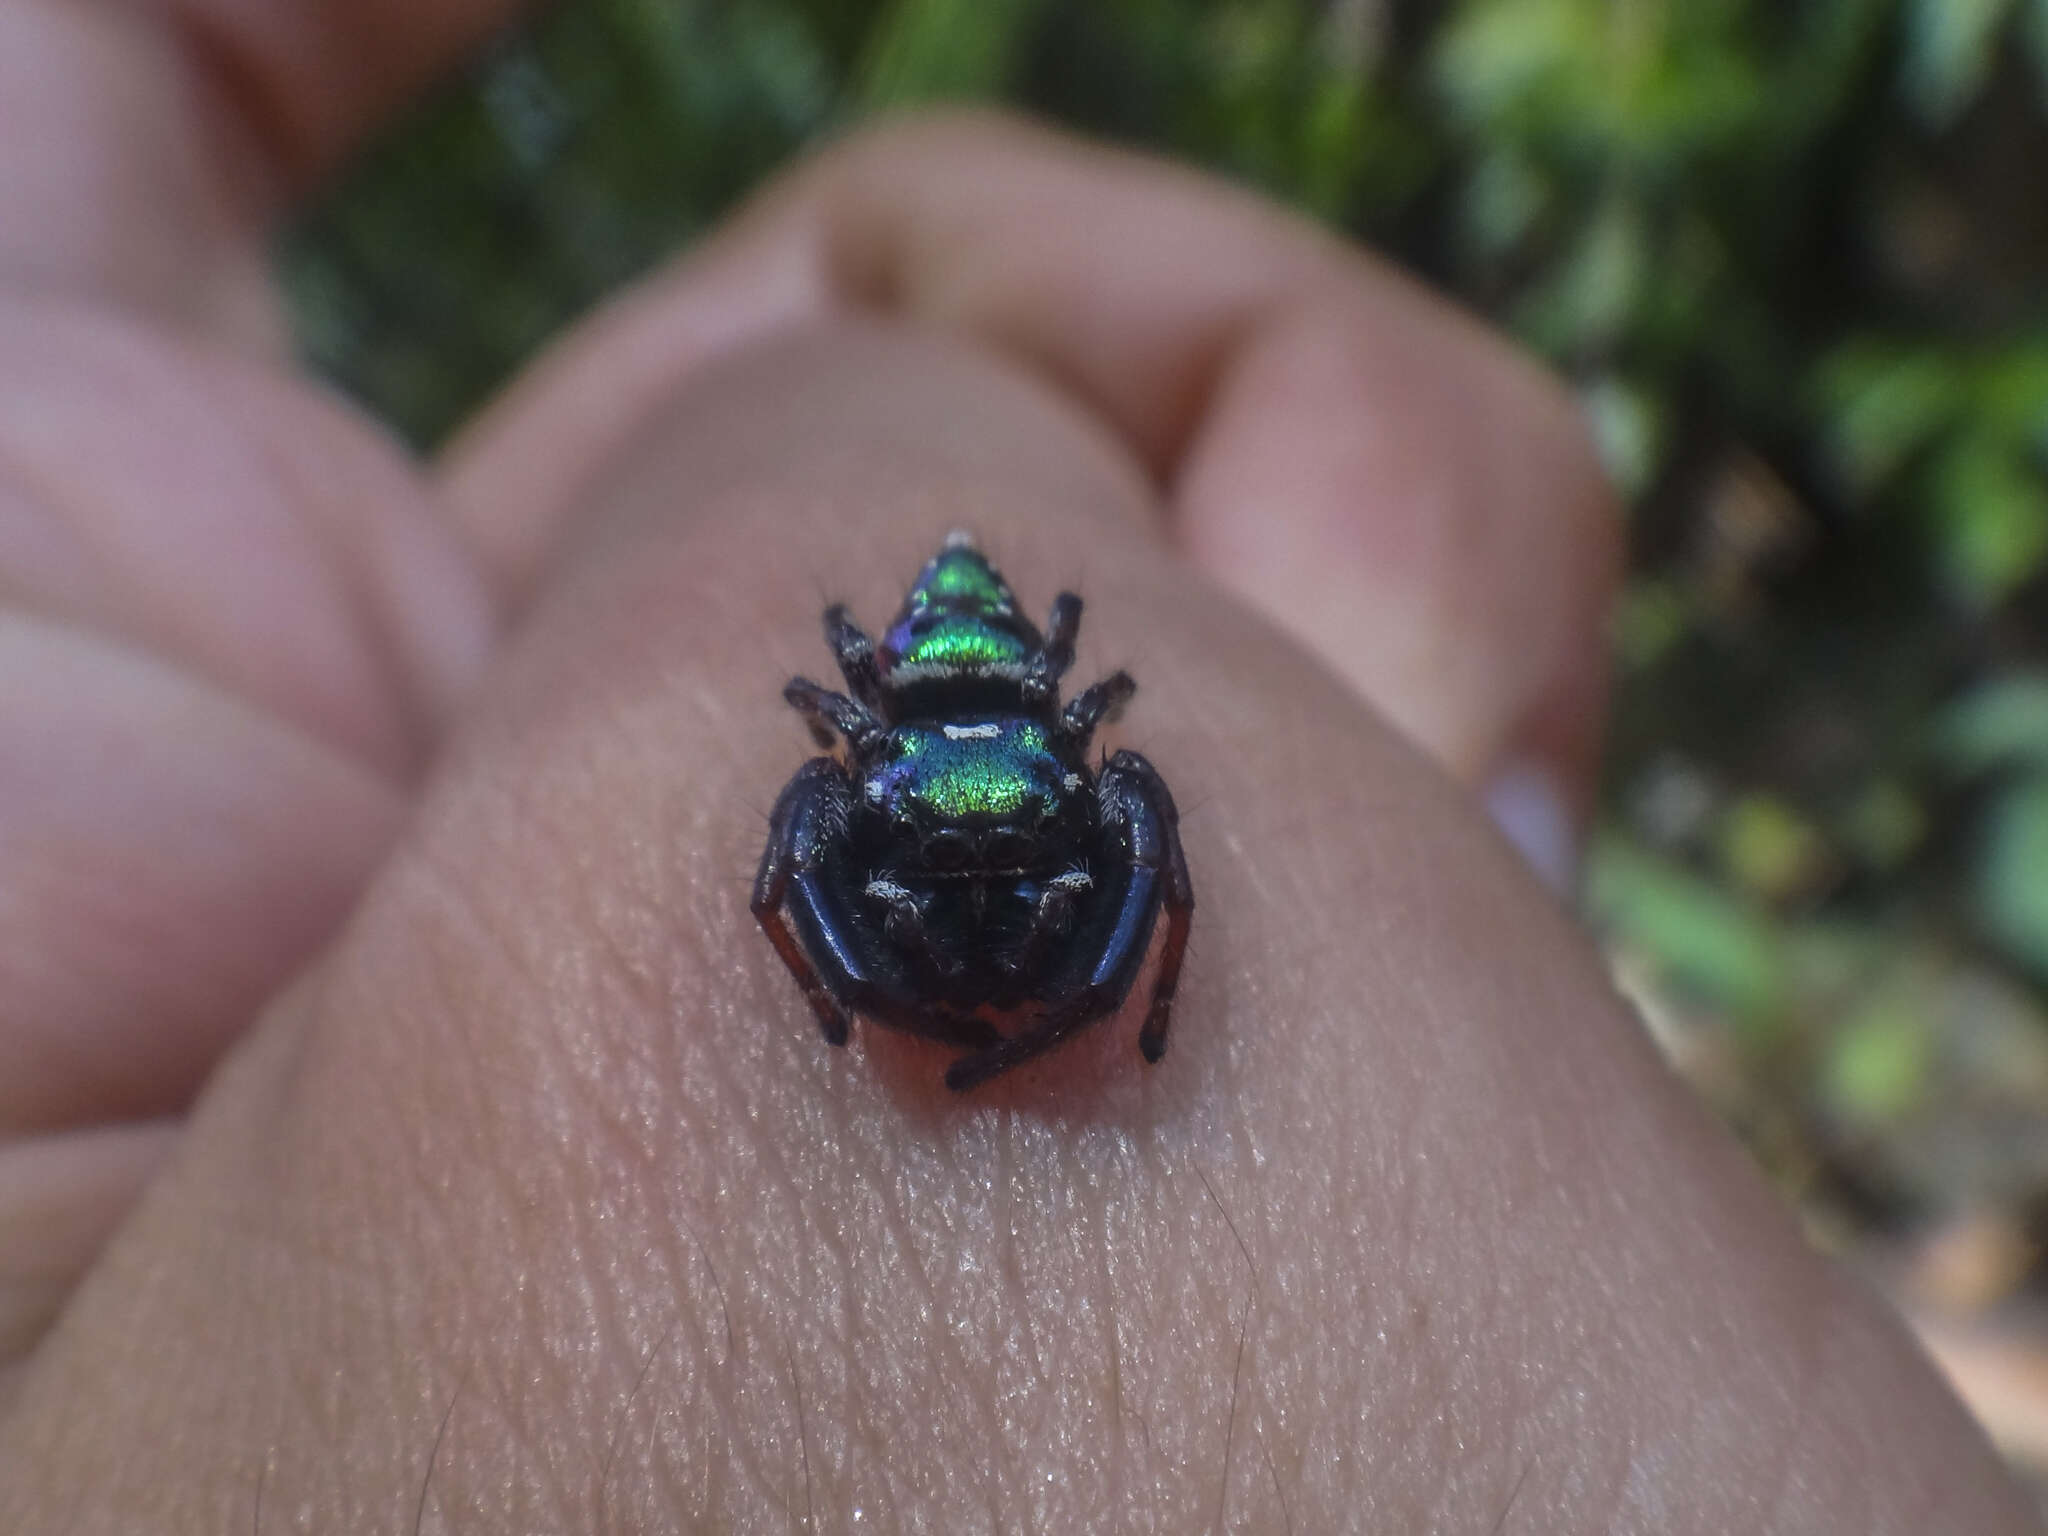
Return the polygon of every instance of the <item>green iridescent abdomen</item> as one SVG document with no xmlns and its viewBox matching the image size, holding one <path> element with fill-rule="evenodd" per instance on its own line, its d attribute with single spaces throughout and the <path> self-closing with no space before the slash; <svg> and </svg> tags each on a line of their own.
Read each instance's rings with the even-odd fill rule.
<svg viewBox="0 0 2048 1536">
<path fill-rule="evenodd" d="M 978 549 L 967 543 L 949 543 L 921 572 L 897 618 L 883 636 L 878 658 L 881 673 L 900 682 L 919 678 L 1020 676 L 1038 641 L 1034 630 L 1019 614 L 1012 592 Z"/>
<path fill-rule="evenodd" d="M 891 634 L 886 638 L 890 672 L 911 668 L 923 670 L 987 671 L 1006 666 L 1021 667 L 1028 653 L 1023 640 L 972 615 L 942 619 L 920 633 Z"/>
</svg>

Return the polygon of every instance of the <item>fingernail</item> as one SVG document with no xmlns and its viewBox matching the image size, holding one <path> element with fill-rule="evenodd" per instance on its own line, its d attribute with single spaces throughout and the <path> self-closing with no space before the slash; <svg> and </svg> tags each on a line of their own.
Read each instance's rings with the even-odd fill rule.
<svg viewBox="0 0 2048 1536">
<path fill-rule="evenodd" d="M 1576 893 L 1579 865 L 1579 852 L 1575 827 L 1554 777 L 1546 768 L 1526 760 L 1513 760 L 1495 774 L 1484 793 L 1484 805 L 1497 826 L 1544 883 L 1560 896 L 1568 898 Z"/>
</svg>

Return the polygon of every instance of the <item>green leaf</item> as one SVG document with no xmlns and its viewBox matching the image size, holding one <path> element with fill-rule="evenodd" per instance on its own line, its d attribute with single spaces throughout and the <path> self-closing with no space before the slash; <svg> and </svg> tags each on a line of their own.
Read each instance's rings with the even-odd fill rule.
<svg viewBox="0 0 2048 1536">
<path fill-rule="evenodd" d="M 1619 194 L 1608 197 L 1584 230 L 1576 245 L 1551 269 L 1543 286 L 1529 298 L 1519 317 L 1519 325 L 1539 349 L 1554 356 L 1570 351 L 1605 352 L 1621 338 L 1636 313 L 1651 277 L 1651 251 L 1642 211 L 1633 199 Z"/>
<path fill-rule="evenodd" d="M 1995 355 L 1978 370 L 1974 401 L 1982 425 L 2020 445 L 2030 444 L 2048 455 L 2048 345 L 2034 342 L 2017 344 Z"/>
<path fill-rule="evenodd" d="M 1434 51 L 1433 74 L 1456 119 L 1482 139 L 1542 143 L 1574 159 L 1616 164 L 1659 175 L 1680 169 L 1694 156 L 1741 142 L 1768 102 L 1754 56 L 1743 46 L 1742 7 L 1730 0 L 1636 0 L 1624 6 L 1609 0 L 1468 0 L 1441 32 Z"/>
<path fill-rule="evenodd" d="M 1946 353 L 1867 340 L 1848 344 L 1827 358 L 1819 370 L 1817 391 L 1828 417 L 1822 450 L 1834 471 L 1854 494 L 1865 498 L 1886 486 L 1907 462 L 1969 405 L 1963 372 Z"/>
<path fill-rule="evenodd" d="M 1916 1107 L 1925 1094 L 1932 1051 L 1925 1011 L 1913 998 L 1899 998 L 1889 987 L 1833 1036 L 1822 1065 L 1819 1088 L 1824 1105 L 1839 1119 L 1859 1128 L 1874 1129 L 1899 1120 Z"/>
<path fill-rule="evenodd" d="M 1009 80 L 1023 39 L 1043 8 L 1043 0 L 896 0 L 876 27 L 858 70 L 860 103 L 866 111 L 896 109 L 939 100 L 989 96 L 998 93 Z"/>
<path fill-rule="evenodd" d="M 1771 918 L 1673 863 L 1610 837 L 1597 843 L 1589 869 L 1588 904 L 1593 917 L 1611 932 L 1645 952 L 1671 981 L 1712 1003 L 1757 1022 L 1781 999 L 1784 956 Z"/>
<path fill-rule="evenodd" d="M 1993 807 L 1978 873 L 1977 892 L 1980 913 L 1992 937 L 2017 959 L 2039 975 L 2048 977 L 2048 776 L 2034 776 L 2008 790 Z"/>
<path fill-rule="evenodd" d="M 2044 103 L 2048 103 L 2048 0 L 2032 0 L 2023 16 L 2021 28 L 2022 41 L 2031 59 L 2037 78 L 2038 89 Z"/>
<path fill-rule="evenodd" d="M 1598 49 L 1598 33 L 1587 6 L 1575 0 L 1530 0 L 1511 6 L 1483 1 L 1462 6 L 1438 39 L 1435 73 L 1454 110 L 1473 124 L 1531 112 L 1540 97 L 1569 92 L 1571 78 Z"/>
<path fill-rule="evenodd" d="M 1549 189 L 1531 160 L 1504 145 L 1480 155 L 1464 185 L 1461 201 L 1462 219 L 1476 250 L 1489 257 L 1498 255 L 1522 240 L 1548 203 Z"/>
<path fill-rule="evenodd" d="M 1866 787 L 1845 810 L 1836 829 L 1841 840 L 1865 866 L 1882 873 L 1893 873 L 1920 847 L 1928 832 L 1928 819 L 1919 799 L 1906 785 L 1892 780 L 1879 780 Z"/>
<path fill-rule="evenodd" d="M 2048 770 L 2048 674 L 2027 673 L 2004 676 L 1978 686 L 1942 711 L 1933 722 L 1929 748 L 1938 764 L 1959 779 L 1974 777 L 1999 769 L 2022 766 Z"/>
<path fill-rule="evenodd" d="M 1779 796 L 1753 792 L 1742 797 L 1723 814 L 1716 839 L 1722 863 L 1735 885 L 1767 901 L 1782 899 L 1810 882 L 1827 861 L 1826 844 L 1812 824 Z"/>
<path fill-rule="evenodd" d="M 1693 627 L 1694 615 L 1688 592 L 1680 584 L 1640 574 L 1627 581 L 1616 603 L 1610 627 L 1617 659 L 1625 675 L 1637 675 L 1658 664 Z"/>
<path fill-rule="evenodd" d="M 1980 609 L 1991 607 L 2038 571 L 2048 553 L 2048 487 L 2039 468 L 1990 434 L 1974 434 L 1946 449 L 1937 464 L 1932 487 L 1932 508 L 1951 585 L 1965 601 Z"/>
<path fill-rule="evenodd" d="M 1624 496 L 1633 501 L 1647 491 L 1662 461 L 1664 422 L 1656 394 L 1608 372 L 1590 381 L 1581 392 L 1581 403 L 1596 449 L 1607 472 Z"/>
<path fill-rule="evenodd" d="M 1772 150 L 1798 152 L 1837 119 L 1868 77 L 1870 63 L 1886 47 L 1899 0 L 1827 0 L 1823 3 L 1786 7 L 1792 31 L 1775 53 L 1765 115 L 1768 120 L 1764 143 Z"/>
<path fill-rule="evenodd" d="M 1909 104 L 1931 128 L 1945 128 L 1975 99 L 1989 75 L 1999 30 L 2013 9 L 2013 0 L 1913 0 L 1907 9 L 1903 84 Z"/>
</svg>

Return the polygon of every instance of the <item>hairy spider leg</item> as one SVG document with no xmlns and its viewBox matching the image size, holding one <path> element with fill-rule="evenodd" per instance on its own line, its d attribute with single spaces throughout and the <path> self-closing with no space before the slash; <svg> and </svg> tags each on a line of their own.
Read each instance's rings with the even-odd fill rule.
<svg viewBox="0 0 2048 1536">
<path fill-rule="evenodd" d="M 1055 599 L 1051 608 L 1043 641 L 1030 663 L 1024 685 L 1027 698 L 1033 703 L 1046 704 L 1056 697 L 1060 680 L 1072 665 L 1083 606 L 1077 594 L 1062 591 Z"/>
<path fill-rule="evenodd" d="M 1097 727 L 1117 714 L 1136 692 L 1137 684 L 1127 672 L 1119 670 L 1085 689 L 1066 704 L 1059 721 L 1058 732 L 1078 751 L 1085 751 Z"/>
<path fill-rule="evenodd" d="M 1049 613 L 1042 653 L 1055 681 L 1072 665 L 1083 608 L 1082 600 L 1077 594 L 1063 590 L 1055 597 Z"/>
<path fill-rule="evenodd" d="M 849 1035 L 849 1017 L 793 934 L 782 910 L 793 880 L 806 876 L 821 854 L 823 835 L 838 812 L 851 805 L 851 789 L 843 770 L 830 758 L 817 758 L 805 764 L 783 789 L 770 816 L 770 833 L 753 890 L 751 910 L 817 1016 L 824 1039 L 833 1046 L 845 1046 Z"/>
<path fill-rule="evenodd" d="M 1034 909 L 1031 925 L 1015 957 L 1006 967 L 1015 975 L 1026 976 L 1034 974 L 1048 957 L 1055 939 L 1071 930 L 1079 900 L 1093 890 L 1094 880 L 1083 871 L 1069 870 L 1049 881 L 1041 892 Z"/>
<path fill-rule="evenodd" d="M 1158 837 L 1164 887 L 1161 900 L 1167 925 L 1150 1005 L 1137 1043 L 1147 1062 L 1157 1063 L 1166 1051 L 1174 1000 L 1187 945 L 1194 906 L 1193 887 L 1180 834 L 1177 807 L 1166 784 L 1147 758 L 1126 749 L 1113 755 L 1102 776 L 1104 781 L 1116 780 L 1121 795 L 1124 784 L 1151 809 L 1150 833 Z M 1143 857 L 1135 848 L 1141 837 L 1133 822 L 1134 858 Z"/>
<path fill-rule="evenodd" d="M 863 894 L 884 909 L 884 935 L 900 949 L 914 956 L 935 976 L 947 978 L 957 975 L 961 967 L 942 953 L 929 928 L 924 910 L 909 890 L 889 880 L 875 879 L 868 882 Z"/>
<path fill-rule="evenodd" d="M 1105 766 L 1097 785 L 1103 825 L 1102 863 L 1118 873 L 1104 893 L 1115 901 L 1100 943 L 1089 947 L 1094 959 L 1050 987 L 1044 1012 L 1029 1029 L 956 1061 L 945 1074 L 948 1087 L 963 1093 L 1054 1048 L 1083 1027 L 1118 1011 L 1135 983 L 1162 907 L 1169 921 L 1158 974 L 1138 1046 L 1148 1062 L 1157 1062 L 1165 1051 L 1173 1001 L 1195 902 L 1178 831 L 1177 810 L 1163 781 L 1147 761 L 1135 752 L 1121 751 Z"/>
<path fill-rule="evenodd" d="M 829 748 L 835 744 L 835 737 L 843 737 L 856 752 L 884 733 L 886 727 L 868 708 L 843 694 L 825 688 L 809 679 L 799 676 L 791 679 L 784 689 L 784 700 L 803 717 L 812 737 L 820 747 Z"/>
<path fill-rule="evenodd" d="M 784 788 L 771 815 L 770 834 L 750 902 L 753 913 L 811 1005 L 828 1045 L 846 1045 L 851 1012 L 860 1012 L 892 1028 L 965 1049 L 986 1048 L 1000 1036 L 985 1020 L 933 1009 L 921 1002 L 887 956 L 853 917 L 844 874 L 832 861 L 836 835 L 855 811 L 851 779 L 833 758 L 815 758 L 805 764 Z"/>
<path fill-rule="evenodd" d="M 874 644 L 870 636 L 854 620 L 845 605 L 835 604 L 825 610 L 823 620 L 825 639 L 854 698 L 873 712 L 884 713 L 884 702 Z"/>
</svg>

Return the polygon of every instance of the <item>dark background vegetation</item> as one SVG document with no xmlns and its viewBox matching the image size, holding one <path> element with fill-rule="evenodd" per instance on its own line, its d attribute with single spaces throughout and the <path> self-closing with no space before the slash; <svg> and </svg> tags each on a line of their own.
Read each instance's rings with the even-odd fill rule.
<svg viewBox="0 0 2048 1536">
<path fill-rule="evenodd" d="M 303 348 L 316 365 L 427 449 L 572 316 L 693 237 L 801 145 L 876 112 L 943 99 L 994 98 L 1211 166 L 1373 243 L 1509 328 L 1575 382 L 1631 511 L 1632 574 L 1614 626 L 1621 692 L 1587 907 L 1654 1032 L 1807 1210 L 1818 1237 L 1879 1265 L 1913 1305 L 2003 1316 L 2045 1289 L 2036 1247 L 2048 1226 L 2048 69 L 2047 0 L 594 0 L 578 0 L 504 41 L 361 163 L 288 237 L 281 252 Z"/>
</svg>

